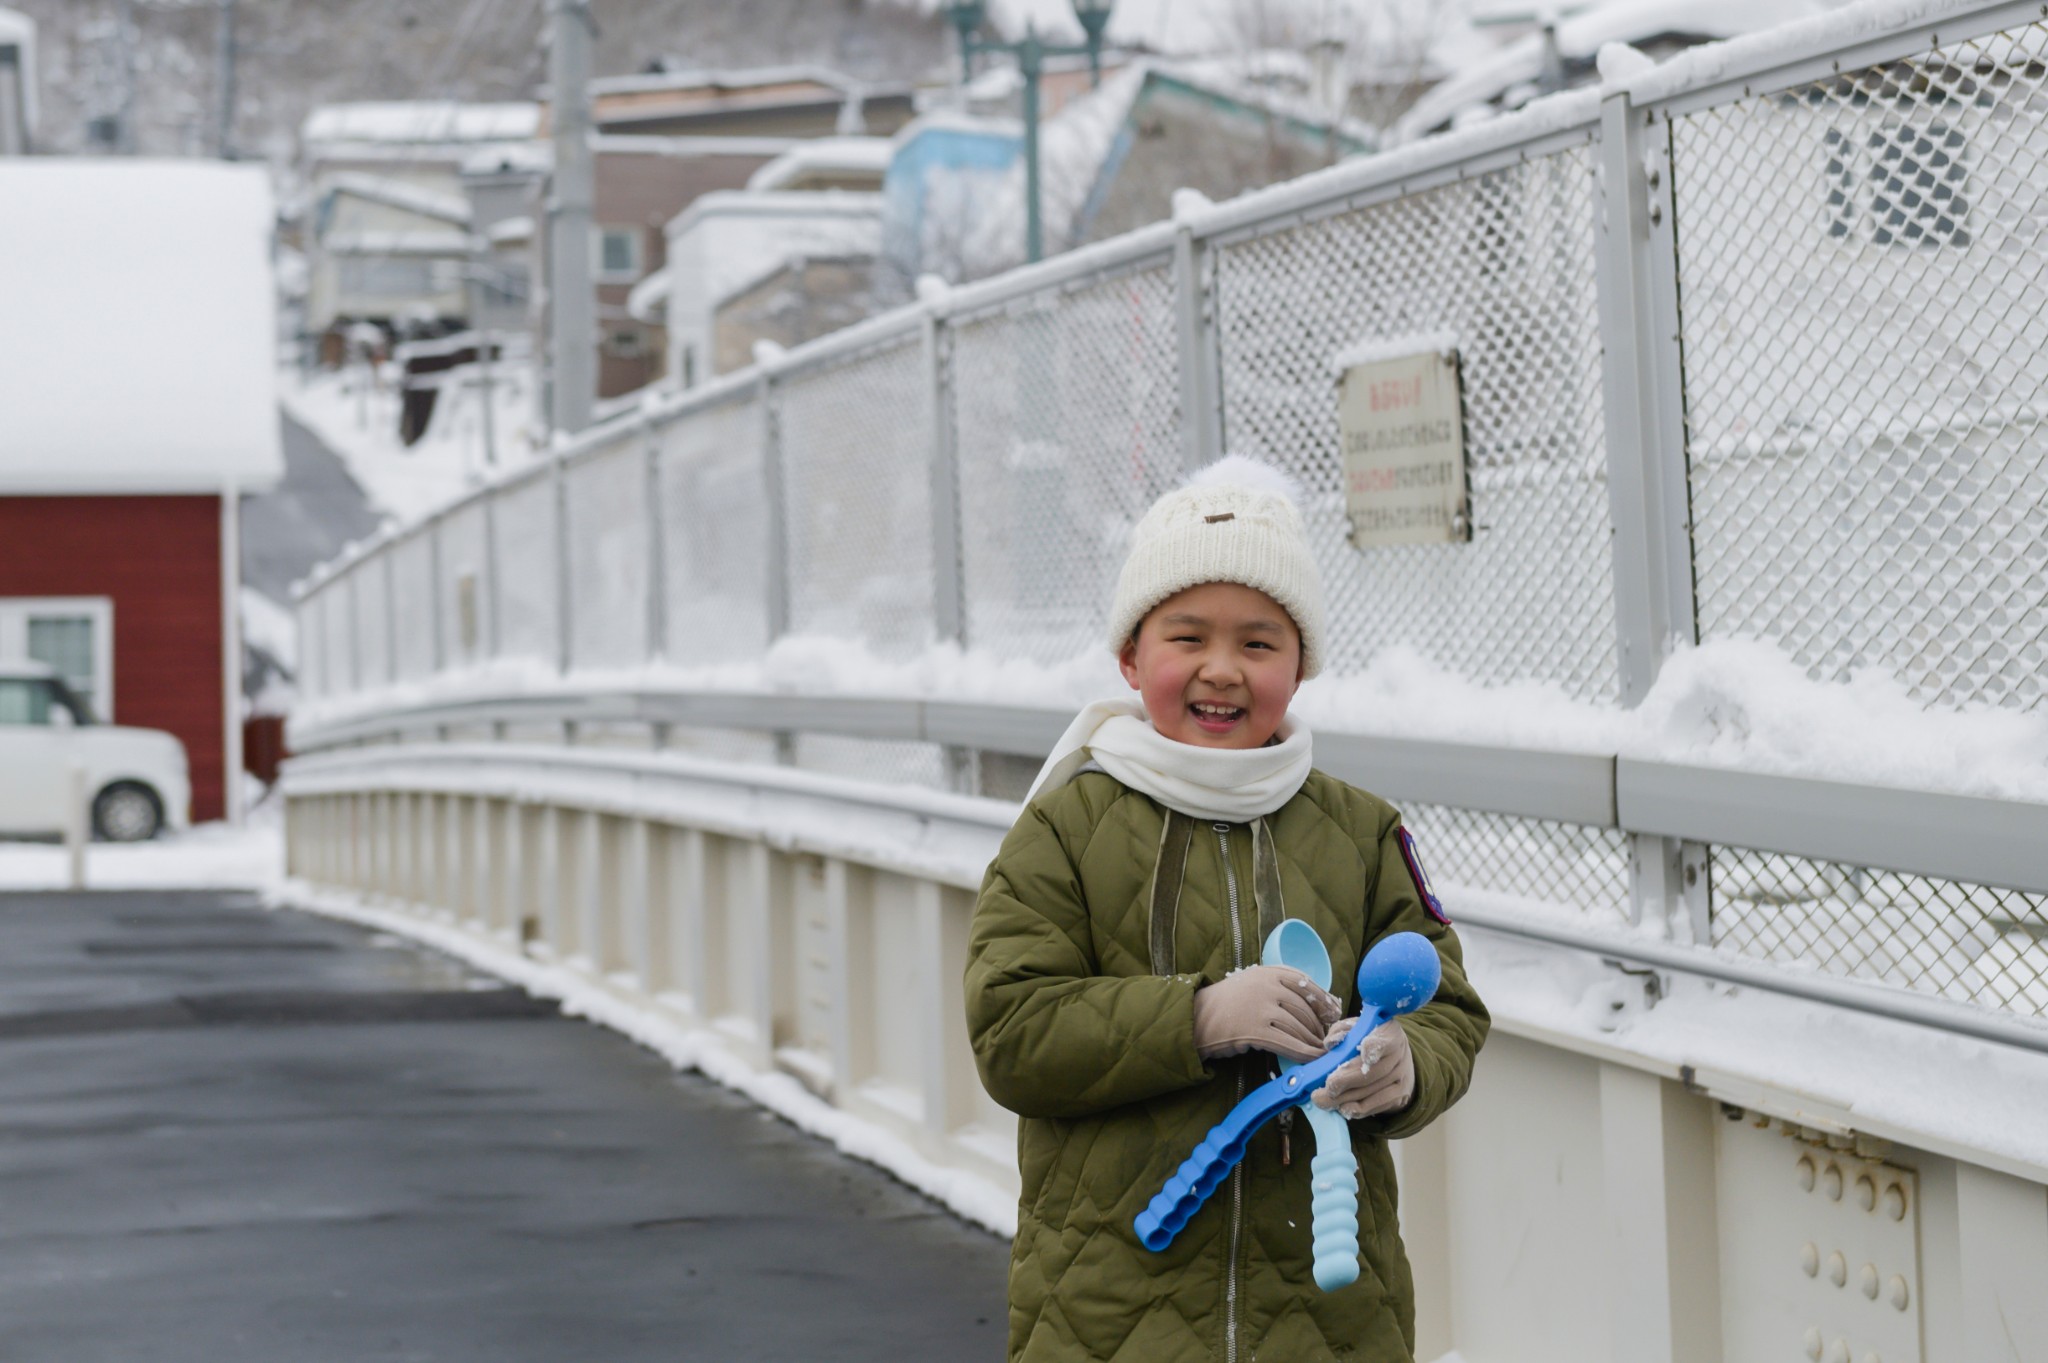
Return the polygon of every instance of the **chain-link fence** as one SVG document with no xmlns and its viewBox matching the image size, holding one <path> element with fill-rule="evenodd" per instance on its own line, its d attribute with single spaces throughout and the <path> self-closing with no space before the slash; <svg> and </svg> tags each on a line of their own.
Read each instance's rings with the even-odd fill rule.
<svg viewBox="0 0 2048 1363">
<path fill-rule="evenodd" d="M 662 537 L 664 653 L 673 660 L 702 656 L 708 641 L 713 641 L 721 661 L 755 661 L 766 651 L 771 637 L 767 557 L 770 517 L 765 492 L 765 427 L 763 406 L 756 392 L 694 411 L 662 428 L 658 475 Z"/>
<path fill-rule="evenodd" d="M 1896 677 L 1930 708 L 2040 706 L 2048 673 L 2048 431 L 2048 352 L 2038 339 L 2048 309 L 2048 26 L 2037 23 L 1690 112 L 1670 121 L 1693 558 L 1700 639 L 1766 638 L 1825 681 L 1867 670 Z M 1715 848 L 1710 879 L 1714 945 L 1728 951 L 2048 1016 L 2048 925 L 2041 896 L 1732 848 Z"/>
<path fill-rule="evenodd" d="M 1784 78 L 1667 93 L 1633 107 L 1619 146 L 1597 103 L 1491 130 L 1381 174 L 1370 162 L 1176 229 L 907 309 L 591 435 L 554 465 L 498 486 L 333 573 L 302 603 L 306 696 L 323 704 L 496 661 L 577 673 L 666 664 L 759 664 L 782 636 L 820 636 L 855 646 L 880 673 L 954 642 L 987 659 L 1057 666 L 1098 650 L 1109 593 L 1136 517 L 1194 463 L 1227 450 L 1270 460 L 1297 477 L 1330 604 L 1329 670 L 1340 679 L 1397 644 L 1473 682 L 1539 683 L 1596 708 L 1622 704 L 1623 638 L 1767 639 L 1826 682 L 1866 668 L 1896 677 L 1930 709 L 2040 710 L 2048 667 L 2048 349 L 2037 340 L 2048 296 L 2048 24 L 1955 41 L 1901 38 L 1878 64 L 1843 70 L 1823 52 Z M 1711 948 L 2034 1016 L 2048 1015 L 2048 895 L 1717 845 L 1705 852 Z M 1343 356 L 1445 350 L 1457 356 L 1470 494 L 1470 542 L 1361 549 L 1350 540 L 1335 389 Z M 1431 803 L 1402 804 L 1443 885 L 1611 926 L 1655 909 L 1625 807 L 1605 827 Z M 1015 799 L 1035 762 L 995 740 L 912 741 L 901 723 L 872 734 L 654 725 L 675 752 Z M 1636 582 L 1616 590 L 1628 541 L 1690 571 L 1650 630 Z M 1677 491 L 1674 513 L 1628 502 L 1642 464 Z M 522 715 L 506 735 L 547 736 L 548 724 Z"/>
<path fill-rule="evenodd" d="M 1105 588 L 1121 564 L 1130 528 L 1154 499 L 1181 480 L 1187 464 L 1181 422 L 1173 280 L 1169 264 L 1160 261 L 1082 288 L 1029 296 L 956 321 L 951 330 L 950 387 L 958 467 L 966 639 L 976 648 L 1044 663 L 1058 663 L 1101 645 L 1108 604 Z"/>
<path fill-rule="evenodd" d="M 923 650 L 935 637 L 932 535 L 932 378 L 922 342 L 915 334 L 842 364 L 797 375 L 778 389 L 775 416 L 784 490 L 789 624 L 793 632 L 859 640 L 880 657 L 904 658 Z"/>
<path fill-rule="evenodd" d="M 2048 117 L 2048 25 L 2034 25 L 1678 117 L 1671 125 L 1696 573 L 1701 638 L 1760 637 L 1779 643 L 1819 678 L 1872 667 L 1899 677 L 1930 705 L 2040 705 L 2048 672 L 2048 544 L 2038 517 L 2048 498 L 2048 354 L 2038 331 L 2048 308 Z"/>
</svg>

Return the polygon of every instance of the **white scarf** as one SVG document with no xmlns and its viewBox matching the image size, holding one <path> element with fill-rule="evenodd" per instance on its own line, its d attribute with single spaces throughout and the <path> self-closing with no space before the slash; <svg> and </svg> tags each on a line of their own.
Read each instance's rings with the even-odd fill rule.
<svg viewBox="0 0 2048 1363">
<path fill-rule="evenodd" d="M 1281 721 L 1277 743 L 1251 749 L 1225 749 L 1196 746 L 1165 738 L 1152 726 L 1136 699 L 1099 701 L 1084 707 L 1054 746 L 1025 800 L 1067 784 L 1092 761 L 1111 777 L 1173 809 L 1202 820 L 1242 823 L 1273 813 L 1295 795 L 1310 774 L 1312 736 L 1307 726 L 1290 715 Z"/>
</svg>

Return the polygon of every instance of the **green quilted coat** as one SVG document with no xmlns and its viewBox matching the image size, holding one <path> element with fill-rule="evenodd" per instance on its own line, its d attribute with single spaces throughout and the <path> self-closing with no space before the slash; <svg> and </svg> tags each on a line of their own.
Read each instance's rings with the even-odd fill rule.
<svg viewBox="0 0 2048 1363">
<path fill-rule="evenodd" d="M 1096 771 L 1030 804 L 986 875 L 973 924 L 964 992 L 973 1050 L 990 1095 L 1019 1116 L 1022 1192 L 1009 1281 L 1009 1358 L 1024 1363 L 1058 1360 L 1411 1363 L 1413 1344 L 1412 1280 L 1399 1235 L 1388 1140 L 1418 1131 L 1462 1095 L 1490 1021 L 1465 977 L 1457 935 L 1427 911 L 1397 844 L 1398 814 L 1387 803 L 1317 771 L 1282 809 L 1252 825 L 1196 822 Z M 1311 1278 L 1309 1166 L 1314 1138 L 1298 1115 L 1266 1124 L 1241 1165 L 1163 1253 L 1144 1251 L 1131 1228 L 1134 1217 L 1212 1125 L 1276 1067 L 1263 1051 L 1205 1065 L 1193 1046 L 1193 992 L 1257 958 L 1264 933 L 1284 915 L 1307 919 L 1327 943 L 1347 1015 L 1357 1012 L 1354 976 L 1364 946 L 1393 931 L 1416 930 L 1433 939 L 1443 960 L 1443 985 L 1432 1003 L 1404 1020 L 1414 1054 L 1418 1092 L 1403 1112 L 1350 1123 L 1361 1173 L 1361 1275 L 1355 1284 L 1326 1295 Z"/>
</svg>

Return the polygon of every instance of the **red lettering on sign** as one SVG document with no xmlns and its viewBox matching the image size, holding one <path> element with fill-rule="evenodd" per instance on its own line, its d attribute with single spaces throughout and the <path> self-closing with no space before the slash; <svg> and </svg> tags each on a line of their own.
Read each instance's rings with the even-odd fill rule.
<svg viewBox="0 0 2048 1363">
<path fill-rule="evenodd" d="M 1370 410 L 1376 412 L 1394 410 L 1420 405 L 1422 381 L 1419 375 L 1411 378 L 1384 380 L 1370 384 L 1368 394 Z"/>
</svg>

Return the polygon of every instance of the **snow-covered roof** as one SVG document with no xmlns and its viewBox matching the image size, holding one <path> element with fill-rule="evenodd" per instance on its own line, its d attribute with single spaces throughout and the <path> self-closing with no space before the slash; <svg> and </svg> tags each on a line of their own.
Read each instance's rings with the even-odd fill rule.
<svg viewBox="0 0 2048 1363">
<path fill-rule="evenodd" d="M 1820 14 L 1838 5 L 1827 0 L 1723 0 L 1707 6 L 1693 0 L 1615 0 L 1562 19 L 1555 28 L 1559 52 L 1566 60 L 1591 61 L 1603 45 L 1610 43 L 1636 44 L 1667 35 L 1682 35 L 1705 40 L 1722 40 Z M 1428 91 L 1395 124 L 1396 140 L 1405 140 L 1444 125 L 1462 111 L 1486 104 L 1518 86 L 1534 86 L 1544 66 L 1544 36 L 1534 31 L 1511 42 L 1489 58 L 1466 67 Z"/>
<path fill-rule="evenodd" d="M 872 254 L 879 248 L 882 196 L 878 194 L 835 191 L 715 191 L 696 200 L 670 223 L 668 267 L 657 276 L 667 283 L 663 292 L 643 280 L 632 301 L 644 311 L 665 306 L 672 321 L 695 306 L 706 314 L 716 303 L 794 255 Z"/>
<path fill-rule="evenodd" d="M 804 143 L 806 139 L 762 136 L 706 136 L 600 133 L 593 137 L 592 146 L 596 153 L 665 156 L 680 159 L 738 156 L 774 157 Z"/>
<path fill-rule="evenodd" d="M 0 493 L 171 493 L 266 487 L 282 473 L 274 373 L 273 204 L 265 169 L 190 160 L 7 158 L 0 168 L 0 299 Z"/>
<path fill-rule="evenodd" d="M 672 239 L 683 236 L 705 221 L 726 218 L 865 218 L 879 215 L 882 203 L 880 194 L 846 191 L 761 192 L 748 190 L 716 190 L 700 196 L 667 224 L 667 235 Z"/>
<path fill-rule="evenodd" d="M 472 103 L 424 100 L 359 102 L 324 105 L 313 109 L 302 126 L 302 139 L 307 145 L 336 143 L 441 144 L 510 141 L 534 138 L 540 126 L 540 106 L 530 102 L 500 103 Z"/>
<path fill-rule="evenodd" d="M 740 90 L 812 82 L 847 94 L 859 88 L 859 81 L 826 67 L 806 63 L 734 69 L 699 69 L 657 72 L 595 78 L 588 83 L 592 96 L 603 94 L 703 90 Z"/>
<path fill-rule="evenodd" d="M 462 195 L 443 193 L 401 180 L 358 172 L 340 172 L 325 177 L 324 183 L 329 192 L 340 192 L 448 223 L 466 226 L 471 218 L 469 203 Z"/>
<path fill-rule="evenodd" d="M 633 319 L 650 324 L 660 324 L 665 318 L 667 303 L 671 282 L 667 267 L 663 266 L 645 276 L 632 287 L 627 300 L 627 312 Z"/>
<path fill-rule="evenodd" d="M 747 190 L 768 191 L 781 189 L 810 175 L 865 174 L 879 177 L 887 171 L 894 149 L 892 139 L 879 137 L 830 137 L 801 142 L 759 169 L 748 179 Z"/>
</svg>

